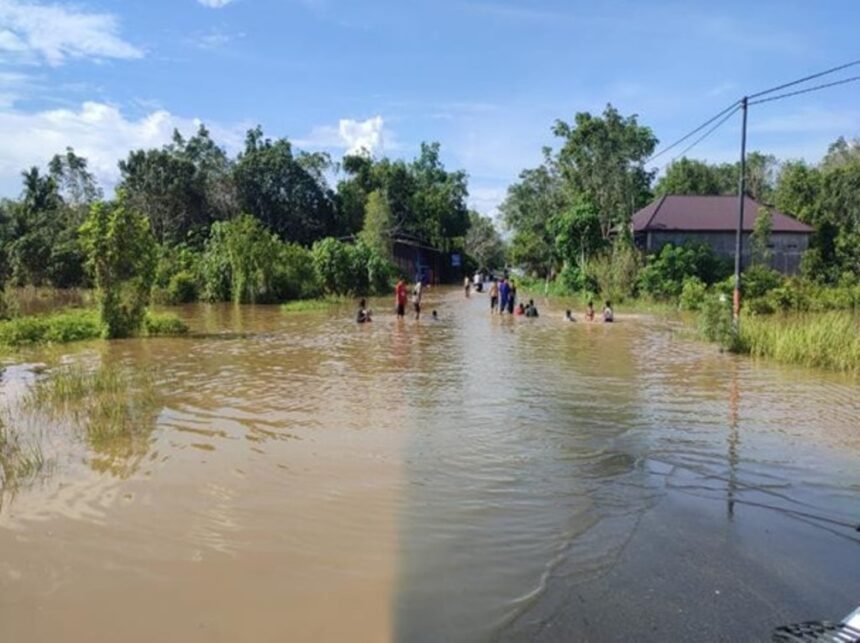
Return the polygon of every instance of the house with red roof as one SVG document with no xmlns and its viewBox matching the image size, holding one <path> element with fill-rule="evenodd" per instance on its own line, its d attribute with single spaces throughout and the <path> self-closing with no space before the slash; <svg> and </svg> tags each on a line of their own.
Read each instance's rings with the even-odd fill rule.
<svg viewBox="0 0 860 643">
<path fill-rule="evenodd" d="M 729 258 L 734 259 L 738 212 L 738 196 L 710 196 L 666 195 L 659 198 L 634 214 L 632 224 L 636 245 L 648 253 L 658 252 L 666 244 L 682 245 L 687 242 L 704 243 L 712 247 L 717 254 Z M 742 266 L 749 265 L 751 258 L 750 236 L 754 228 L 757 217 L 768 211 L 772 218 L 772 234 L 768 245 L 772 255 L 771 266 L 785 275 L 799 272 L 801 258 L 809 243 L 813 228 L 774 208 L 762 205 L 750 197 L 745 197 L 744 213 Z"/>
</svg>

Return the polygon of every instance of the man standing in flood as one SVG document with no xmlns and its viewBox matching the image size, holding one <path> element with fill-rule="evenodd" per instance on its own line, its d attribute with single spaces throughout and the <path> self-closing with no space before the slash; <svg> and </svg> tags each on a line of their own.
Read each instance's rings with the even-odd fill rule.
<svg viewBox="0 0 860 643">
<path fill-rule="evenodd" d="M 503 278 L 499 285 L 499 294 L 500 300 L 499 311 L 501 315 L 507 310 L 510 294 L 510 287 L 508 283 L 507 279 Z"/>
<path fill-rule="evenodd" d="M 407 289 L 403 279 L 402 278 L 398 280 L 395 289 L 395 296 L 396 314 L 399 319 L 405 317 L 405 309 L 408 297 Z"/>
</svg>

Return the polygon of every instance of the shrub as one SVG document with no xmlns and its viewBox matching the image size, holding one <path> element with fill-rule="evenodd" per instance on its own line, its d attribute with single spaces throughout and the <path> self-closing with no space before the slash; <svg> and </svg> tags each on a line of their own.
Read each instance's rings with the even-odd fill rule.
<svg viewBox="0 0 860 643">
<path fill-rule="evenodd" d="M 741 275 L 741 282 L 742 294 L 749 299 L 761 298 L 771 291 L 784 283 L 784 278 L 780 273 L 772 269 L 762 265 L 755 265 L 746 269 Z"/>
<path fill-rule="evenodd" d="M 196 301 L 198 297 L 198 290 L 197 281 L 194 274 L 184 270 L 174 274 L 171 278 L 167 287 L 166 298 L 166 302 L 170 304 L 175 304 L 190 303 Z"/>
<path fill-rule="evenodd" d="M 97 338 L 103 334 L 103 327 L 97 312 L 92 310 L 76 310 L 41 316 L 30 316 L 20 317 L 0 323 L 0 344 L 11 347 L 18 347 L 26 345 L 45 343 L 64 343 Z"/>
<path fill-rule="evenodd" d="M 144 327 L 145 331 L 148 336 L 175 336 L 187 334 L 189 330 L 188 326 L 175 315 L 163 313 L 156 313 L 148 312 L 144 321 Z"/>
<path fill-rule="evenodd" d="M 154 278 L 156 265 L 156 243 L 145 216 L 132 211 L 125 206 L 124 195 L 120 192 L 116 203 L 110 206 L 103 203 L 94 204 L 85 223 L 80 229 L 81 239 L 87 255 L 87 265 L 93 275 L 99 298 L 101 318 L 107 337 L 124 337 L 136 334 L 143 322 Z"/>
<path fill-rule="evenodd" d="M 681 293 L 679 299 L 679 308 L 686 310 L 697 311 L 701 309 L 706 297 L 707 289 L 706 285 L 697 277 L 693 276 L 684 280 Z"/>
<path fill-rule="evenodd" d="M 313 262 L 321 287 L 325 293 L 339 295 L 359 295 L 381 293 L 390 288 L 390 283 L 395 271 L 392 265 L 380 256 L 377 251 L 361 243 L 349 245 L 332 238 L 326 238 L 315 243 L 311 251 Z"/>
<path fill-rule="evenodd" d="M 706 296 L 703 302 L 699 318 L 699 329 L 701 334 L 706 340 L 718 343 L 724 350 L 736 350 L 738 345 L 734 326 L 730 300 L 724 296 L 718 295 Z"/>
<path fill-rule="evenodd" d="M 659 254 L 651 256 L 648 264 L 640 273 L 639 286 L 642 291 L 658 299 L 673 299 L 680 296 L 684 280 L 689 277 L 698 277 L 704 284 L 711 284 L 724 278 L 731 272 L 728 262 L 716 255 L 710 246 L 703 244 L 688 244 L 677 246 L 670 244 L 664 245 Z"/>
<path fill-rule="evenodd" d="M 609 252 L 602 253 L 588 262 L 586 266 L 586 273 L 594 283 L 595 289 L 609 299 L 616 301 L 621 301 L 636 294 L 641 263 L 639 251 L 627 239 L 621 239 L 612 245 Z"/>
</svg>

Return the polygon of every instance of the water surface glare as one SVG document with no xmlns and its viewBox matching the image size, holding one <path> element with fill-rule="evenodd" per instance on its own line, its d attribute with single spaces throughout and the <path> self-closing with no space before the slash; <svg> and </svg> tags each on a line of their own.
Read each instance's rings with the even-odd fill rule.
<svg viewBox="0 0 860 643">
<path fill-rule="evenodd" d="M 768 640 L 770 628 L 786 622 L 840 618 L 860 603 L 860 534 L 849 527 L 860 522 L 860 386 L 856 379 L 729 356 L 690 340 L 671 322 L 630 315 L 611 325 L 562 322 L 562 310 L 540 301 L 540 319 L 490 316 L 486 297 L 442 289 L 430 292 L 426 309 L 437 308 L 440 320 L 397 321 L 380 299 L 373 324 L 356 326 L 350 308 L 283 314 L 277 307 L 190 306 L 179 310 L 194 330 L 194 337 L 90 343 L 28 353 L 5 366 L 0 389 L 3 425 L 16 431 L 27 448 L 38 446 L 44 461 L 39 473 L 6 483 L 0 499 L 0 641 L 207 641 Z M 70 365 L 92 370 L 114 368 L 129 375 L 133 436 L 104 439 L 75 414 L 28 403 L 29 391 Z"/>
</svg>

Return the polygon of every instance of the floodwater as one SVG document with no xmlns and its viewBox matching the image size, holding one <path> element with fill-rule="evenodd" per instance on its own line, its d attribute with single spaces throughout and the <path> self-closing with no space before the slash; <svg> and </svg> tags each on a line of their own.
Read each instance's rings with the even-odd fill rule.
<svg viewBox="0 0 860 643">
<path fill-rule="evenodd" d="M 179 311 L 194 329 L 193 337 L 88 343 L 23 354 L 2 373 L 2 421 L 42 456 L 41 468 L 4 489 L 0 509 L 0 642 L 47 641 L 460 641 L 767 640 L 773 626 L 805 620 L 841 618 L 860 603 L 860 479 L 860 383 L 855 379 L 728 356 L 691 340 L 671 322 L 621 314 L 613 325 L 562 322 L 563 310 L 541 301 L 540 319 L 490 316 L 484 294 L 465 300 L 460 290 L 437 290 L 426 298 L 440 320 L 397 321 L 380 299 L 373 324 L 357 326 L 351 308 L 287 314 L 274 307 L 190 306 Z M 132 408 L 130 436 L 104 441 L 87 428 L 88 417 L 27 402 L 28 395 L 71 364 L 94 372 L 109 368 L 125 372 Z"/>
</svg>

